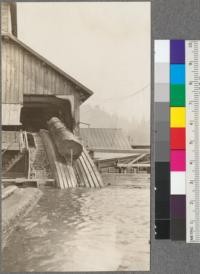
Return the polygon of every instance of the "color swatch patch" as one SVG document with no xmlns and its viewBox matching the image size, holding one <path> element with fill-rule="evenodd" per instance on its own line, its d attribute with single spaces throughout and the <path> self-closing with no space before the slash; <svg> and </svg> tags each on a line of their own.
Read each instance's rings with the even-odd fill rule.
<svg viewBox="0 0 200 274">
<path fill-rule="evenodd" d="M 173 128 L 185 128 L 186 122 L 186 112 L 185 107 L 171 107 L 170 110 L 170 127 Z"/>
<path fill-rule="evenodd" d="M 170 170 L 173 171 L 185 171 L 186 167 L 186 155 L 185 150 L 171 150 L 170 157 Z"/>
<path fill-rule="evenodd" d="M 186 212 L 185 205 L 186 207 L 185 184 L 186 158 L 185 131 L 186 123 L 185 93 L 185 40 L 171 40 L 170 43 L 170 186 L 171 190 L 170 191 L 171 195 L 170 202 L 170 217 L 171 221 L 170 224 L 170 238 L 174 240 L 185 240 L 186 234 Z"/>
<path fill-rule="evenodd" d="M 172 107 L 179 106 L 177 107 L 185 106 L 185 85 L 181 84 L 177 85 L 179 84 L 172 84 L 170 87 L 170 106 Z"/>
<path fill-rule="evenodd" d="M 200 41 L 194 40 L 157 40 L 155 41 L 154 86 L 154 116 L 155 124 L 154 131 L 155 137 L 154 141 L 155 177 L 155 239 L 185 240 L 190 243 L 200 243 L 200 126 L 200 94 L 199 90 L 200 84 Z"/>
<path fill-rule="evenodd" d="M 186 146 L 186 132 L 185 128 L 171 128 L 170 131 L 170 149 L 173 150 L 184 150 Z"/>
</svg>

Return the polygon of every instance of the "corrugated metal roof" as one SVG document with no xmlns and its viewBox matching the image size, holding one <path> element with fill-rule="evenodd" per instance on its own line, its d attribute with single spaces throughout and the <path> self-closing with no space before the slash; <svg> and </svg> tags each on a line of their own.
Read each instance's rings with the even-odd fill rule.
<svg viewBox="0 0 200 274">
<path fill-rule="evenodd" d="M 80 130 L 80 134 L 83 141 L 85 145 L 91 149 L 99 149 L 118 150 L 130 150 L 132 149 L 127 138 L 121 129 L 100 128 L 81 128 Z"/>
<path fill-rule="evenodd" d="M 20 114 L 22 106 L 21 104 L 2 104 L 2 125 L 5 126 L 17 126 L 21 125 L 20 120 Z"/>
</svg>

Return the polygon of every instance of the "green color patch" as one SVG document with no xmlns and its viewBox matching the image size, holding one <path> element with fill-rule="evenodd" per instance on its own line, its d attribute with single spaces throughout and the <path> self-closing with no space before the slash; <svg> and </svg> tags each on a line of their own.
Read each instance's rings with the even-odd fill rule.
<svg viewBox="0 0 200 274">
<path fill-rule="evenodd" d="M 185 85 L 170 85 L 170 106 L 176 107 L 181 106 L 185 106 Z"/>
</svg>

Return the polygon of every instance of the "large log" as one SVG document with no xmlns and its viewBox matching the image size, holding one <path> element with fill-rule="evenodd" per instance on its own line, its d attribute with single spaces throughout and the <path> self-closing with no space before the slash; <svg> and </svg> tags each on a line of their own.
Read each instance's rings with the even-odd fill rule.
<svg viewBox="0 0 200 274">
<path fill-rule="evenodd" d="M 53 117 L 47 122 L 49 131 L 57 147 L 59 154 L 70 161 L 72 157 L 74 161 L 75 160 L 81 155 L 83 148 L 77 137 L 71 132 L 67 129 L 63 122 L 61 122 L 59 118 L 55 117 Z"/>
</svg>

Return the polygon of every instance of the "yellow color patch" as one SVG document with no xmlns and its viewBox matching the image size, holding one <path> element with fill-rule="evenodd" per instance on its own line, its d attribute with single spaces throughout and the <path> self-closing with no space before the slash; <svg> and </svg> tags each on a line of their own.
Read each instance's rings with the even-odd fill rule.
<svg viewBox="0 0 200 274">
<path fill-rule="evenodd" d="M 170 110 L 170 127 L 173 128 L 178 128 L 185 127 L 186 125 L 186 111 L 185 107 L 171 107 Z"/>
</svg>

